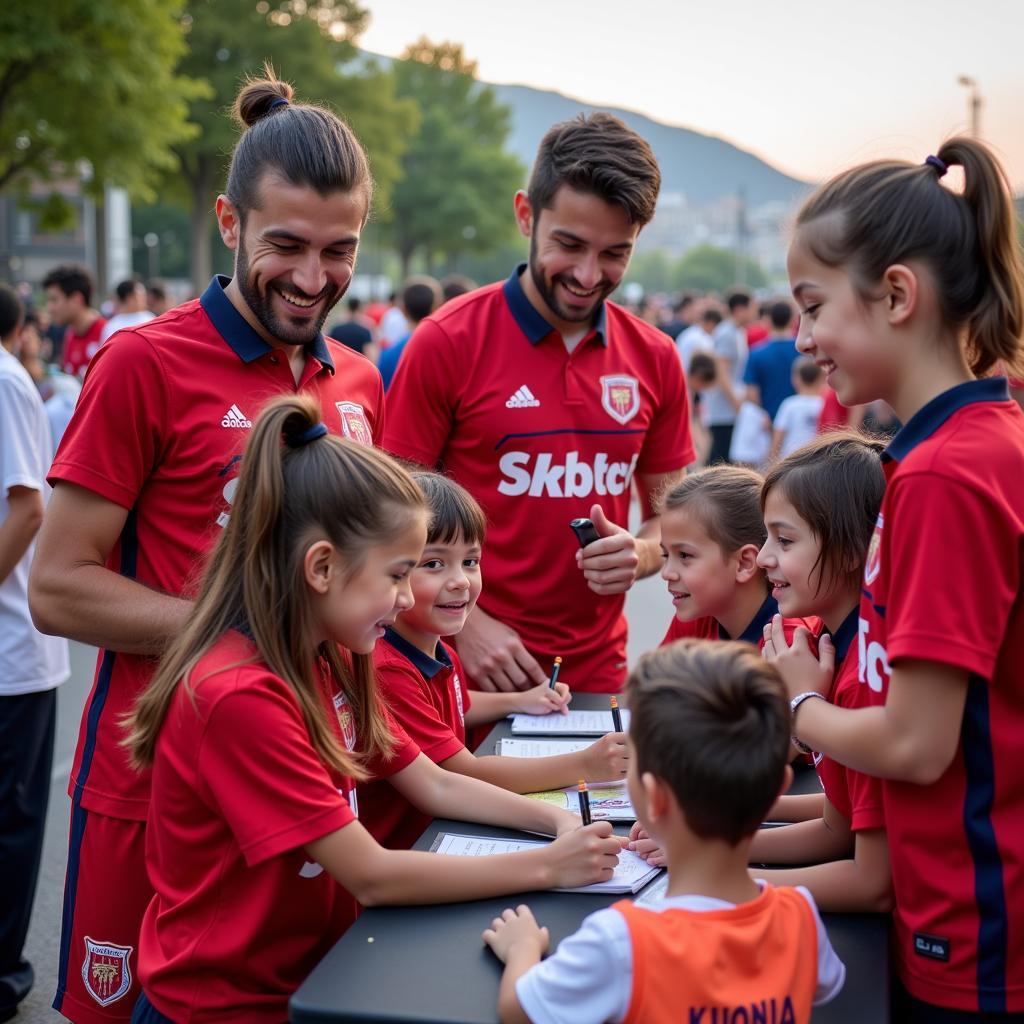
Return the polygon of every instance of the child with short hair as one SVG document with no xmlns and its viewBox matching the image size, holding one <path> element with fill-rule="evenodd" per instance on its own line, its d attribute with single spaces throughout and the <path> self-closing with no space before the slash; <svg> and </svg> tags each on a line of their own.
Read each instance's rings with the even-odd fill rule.
<svg viewBox="0 0 1024 1024">
<path fill-rule="evenodd" d="M 784 458 L 814 438 L 818 431 L 818 425 L 823 405 L 824 372 L 810 357 L 804 356 L 794 361 L 792 368 L 792 383 L 796 393 L 784 399 L 779 408 L 773 424 L 773 433 L 769 462 Z"/>
<path fill-rule="evenodd" d="M 815 439 L 775 466 L 767 475 L 761 496 L 768 537 L 758 556 L 758 563 L 766 572 L 782 614 L 818 616 L 823 626 L 815 638 L 818 647 L 834 650 L 835 672 L 827 698 L 839 707 L 862 707 L 871 704 L 870 690 L 858 682 L 857 634 L 861 576 L 886 483 L 880 459 L 883 444 L 852 432 L 837 432 Z M 762 830 L 755 838 L 750 853 L 756 862 L 810 866 L 757 873 L 774 884 L 806 884 L 823 910 L 888 912 L 892 907 L 892 883 L 880 781 L 816 753 L 813 760 L 824 792 L 815 795 L 781 796 L 770 817 L 795 824 Z M 782 666 L 793 656 L 787 645 L 776 646 L 770 625 L 766 629 L 764 656 Z"/>
<path fill-rule="evenodd" d="M 627 689 L 631 713 L 628 787 L 640 822 L 666 849 L 669 873 L 666 896 L 643 908 L 626 899 L 593 914 L 542 964 L 549 940 L 526 906 L 506 910 L 482 936 L 506 966 L 499 993 L 499 1013 L 502 1024 L 573 1019 L 576 1023 L 642 1021 L 646 1024 L 697 1019 L 765 1019 L 807 1024 L 813 1007 L 831 1000 L 843 986 L 846 970 L 832 948 L 808 890 L 776 887 L 750 879 L 746 866 L 751 841 L 763 817 L 791 776 L 786 760 L 791 732 L 785 695 L 777 670 L 744 644 L 680 641 L 645 655 L 631 674 Z"/>
<path fill-rule="evenodd" d="M 439 473 L 417 472 L 412 475 L 426 499 L 429 515 L 426 547 L 409 577 L 415 604 L 400 613 L 373 652 L 378 684 L 392 714 L 426 756 L 448 771 L 480 779 L 520 794 L 565 787 L 584 779 L 596 782 L 623 778 L 626 766 L 625 735 L 613 731 L 581 751 L 540 758 L 476 756 L 466 747 L 466 730 L 516 713 L 545 714 L 565 711 L 571 696 L 565 683 L 544 683 L 525 691 L 470 693 L 465 684 L 465 674 L 454 647 L 442 639 L 457 634 L 474 608 L 482 588 L 481 561 L 486 522 L 482 509 L 463 487 Z M 385 779 L 360 786 L 364 824 L 381 844 L 394 848 L 409 848 L 427 826 L 430 817 L 417 812 Z"/>
</svg>

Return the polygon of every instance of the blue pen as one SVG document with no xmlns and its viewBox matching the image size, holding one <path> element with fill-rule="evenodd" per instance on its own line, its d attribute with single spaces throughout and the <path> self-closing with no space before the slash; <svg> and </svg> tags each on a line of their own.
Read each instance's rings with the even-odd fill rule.
<svg viewBox="0 0 1024 1024">
<path fill-rule="evenodd" d="M 555 658 L 551 673 L 550 681 L 549 685 L 551 689 L 554 689 L 556 685 L 560 669 L 562 658 L 559 656 Z"/>
</svg>

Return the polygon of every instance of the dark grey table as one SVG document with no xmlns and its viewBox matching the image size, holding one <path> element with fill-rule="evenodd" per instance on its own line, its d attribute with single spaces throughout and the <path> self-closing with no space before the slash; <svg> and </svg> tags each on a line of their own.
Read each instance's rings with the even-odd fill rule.
<svg viewBox="0 0 1024 1024">
<path fill-rule="evenodd" d="M 491 919 L 509 904 L 528 903 L 540 923 L 549 927 L 553 946 L 577 929 L 585 916 L 618 900 L 619 896 L 537 892 L 440 906 L 380 908 L 366 910 L 305 981 L 290 1001 L 290 1020 L 296 1024 L 315 1022 L 344 1022 L 372 1024 L 497 1024 L 496 1002 L 501 966 L 482 942 L 480 935 Z M 888 918 L 878 915 L 824 915 L 831 942 L 848 969 L 846 985 L 838 998 L 814 1013 L 815 1024 L 888 1024 Z M 506 830 L 462 822 L 436 820 L 417 843 L 415 849 L 428 849 L 436 834 L 445 831 L 502 837 L 517 834 Z M 577 694 L 572 704 L 583 709 L 605 708 L 607 697 Z M 481 746 L 481 752 L 493 752 L 495 740 L 510 735 L 510 723 L 502 721 Z M 793 790 L 808 791 L 817 783 L 812 771 L 799 774 Z"/>
</svg>

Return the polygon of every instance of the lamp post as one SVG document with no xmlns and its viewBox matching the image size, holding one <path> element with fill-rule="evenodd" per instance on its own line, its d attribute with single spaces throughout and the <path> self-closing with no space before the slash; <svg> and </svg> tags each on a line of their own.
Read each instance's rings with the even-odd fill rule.
<svg viewBox="0 0 1024 1024">
<path fill-rule="evenodd" d="M 960 75 L 957 80 L 958 84 L 969 90 L 969 98 L 968 102 L 970 133 L 975 139 L 980 138 L 980 112 L 983 103 L 976 79 L 967 75 Z"/>
</svg>

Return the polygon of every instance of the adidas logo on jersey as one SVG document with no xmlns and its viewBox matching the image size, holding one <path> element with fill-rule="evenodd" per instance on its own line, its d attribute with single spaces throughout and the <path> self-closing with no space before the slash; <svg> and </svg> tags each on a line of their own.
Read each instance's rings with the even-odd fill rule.
<svg viewBox="0 0 1024 1024">
<path fill-rule="evenodd" d="M 505 403 L 507 408 L 521 408 L 540 407 L 540 402 L 535 397 L 527 386 L 523 384 Z"/>
<path fill-rule="evenodd" d="M 233 404 L 225 414 L 221 422 L 222 427 L 235 428 L 245 428 L 247 429 L 252 427 L 252 421 L 245 416 L 236 404 Z"/>
</svg>

